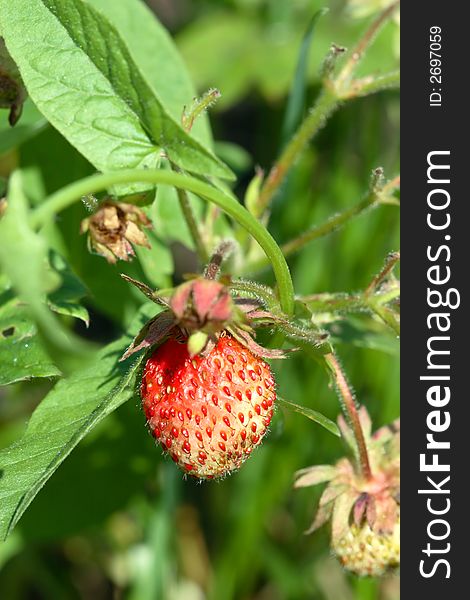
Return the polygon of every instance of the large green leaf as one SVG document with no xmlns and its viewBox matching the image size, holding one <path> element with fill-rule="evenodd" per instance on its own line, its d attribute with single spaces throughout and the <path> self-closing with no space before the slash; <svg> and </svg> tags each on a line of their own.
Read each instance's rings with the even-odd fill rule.
<svg viewBox="0 0 470 600">
<path fill-rule="evenodd" d="M 143 481 L 153 477 L 160 458 L 155 451 L 156 440 L 145 430 L 145 417 L 133 401 L 123 404 L 96 427 L 80 443 L 50 479 L 23 516 L 18 528 L 27 543 L 48 541 L 81 534 L 86 530 L 100 525 L 115 511 L 125 509 L 126 505 L 142 490 Z M 52 513 L 55 519 L 49 518 Z"/>
<path fill-rule="evenodd" d="M 147 6 L 140 0 L 85 0 L 104 14 L 120 33 L 126 44 L 135 62 L 150 85 L 158 94 L 167 111 L 175 120 L 179 121 L 181 117 L 182 107 L 190 104 L 196 95 L 196 91 L 182 58 L 171 37 Z M 212 140 L 207 115 L 203 114 L 196 120 L 190 134 L 206 146 L 210 145 Z"/>
<path fill-rule="evenodd" d="M 130 167 L 157 167 L 162 151 L 176 164 L 182 168 L 198 174 L 231 177 L 231 171 L 213 155 L 192 138 L 171 118 L 138 68 L 117 31 L 103 15 L 81 0 L 0 0 L 3 33 L 9 51 L 18 65 L 29 93 L 40 110 L 55 127 L 99 170 L 110 171 Z M 135 191 L 143 186 L 128 186 L 120 191 Z"/>
<path fill-rule="evenodd" d="M 142 357 L 129 366 L 129 362 L 119 363 L 118 359 L 131 339 L 126 336 L 100 350 L 90 365 L 59 381 L 34 412 L 23 437 L 17 443 L 0 452 L 0 538 L 6 537 L 16 524 L 41 488 L 84 436 L 105 417 L 133 395 L 135 376 Z M 155 312 L 155 306 L 146 305 L 147 316 Z M 140 314 L 135 332 L 142 326 L 144 314 Z"/>
</svg>

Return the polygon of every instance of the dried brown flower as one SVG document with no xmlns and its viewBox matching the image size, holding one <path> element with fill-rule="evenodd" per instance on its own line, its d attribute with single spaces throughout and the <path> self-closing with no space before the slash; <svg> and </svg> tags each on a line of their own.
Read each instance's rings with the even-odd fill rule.
<svg viewBox="0 0 470 600">
<path fill-rule="evenodd" d="M 88 232 L 88 242 L 90 250 L 100 254 L 110 263 L 115 264 L 117 260 L 129 261 L 135 254 L 133 245 L 138 245 L 150 248 L 149 242 L 141 227 L 151 227 L 151 222 L 142 210 L 134 205 L 121 202 L 106 200 L 100 203 L 95 213 L 81 222 L 80 233 Z"/>
</svg>

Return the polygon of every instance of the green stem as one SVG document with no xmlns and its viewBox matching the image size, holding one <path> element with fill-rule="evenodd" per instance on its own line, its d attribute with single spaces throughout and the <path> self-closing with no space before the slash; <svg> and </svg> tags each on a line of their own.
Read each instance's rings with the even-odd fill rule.
<svg viewBox="0 0 470 600">
<path fill-rule="evenodd" d="M 369 299 L 369 303 L 372 299 L 376 305 L 381 306 L 387 304 L 400 297 L 400 287 L 398 282 L 393 288 L 385 292 L 382 292 Z"/>
<path fill-rule="evenodd" d="M 314 313 L 329 313 L 356 312 L 363 312 L 365 307 L 363 298 L 361 294 L 350 295 L 345 293 L 322 293 L 300 297 L 299 300 L 307 305 L 310 310 Z"/>
<path fill-rule="evenodd" d="M 118 184 L 129 183 L 144 183 L 168 185 L 191 192 L 218 206 L 248 231 L 263 249 L 272 266 L 277 282 L 281 307 L 286 314 L 292 315 L 294 307 L 294 291 L 289 269 L 281 250 L 267 230 L 243 207 L 238 203 L 236 199 L 207 184 L 192 177 L 168 171 L 158 170 L 124 170 L 117 172 L 93 175 L 65 187 L 53 194 L 34 210 L 30 218 L 31 226 L 38 228 L 46 224 L 54 218 L 56 214 L 69 206 L 83 196 L 105 190 Z"/>
<path fill-rule="evenodd" d="M 396 0 L 382 11 L 367 30 L 358 43 L 349 54 L 349 58 L 344 65 L 335 81 L 335 86 L 338 91 L 348 88 L 354 72 L 365 53 L 368 47 L 369 47 L 384 24 L 389 20 L 400 3 L 400 0 Z"/>
<path fill-rule="evenodd" d="M 372 24 L 350 54 L 347 61 L 337 77 L 333 80 L 324 80 L 324 87 L 316 103 L 280 156 L 271 169 L 261 189 L 257 204 L 260 214 L 268 208 L 275 194 L 279 189 L 287 174 L 305 148 L 309 141 L 325 123 L 342 101 L 359 96 L 364 96 L 392 85 L 396 85 L 399 79 L 399 72 L 394 72 L 380 77 L 360 79 L 358 83 L 360 89 L 354 92 L 354 84 L 351 80 L 357 65 L 383 24 L 392 16 L 400 1 L 396 0 L 383 11 Z"/>
<path fill-rule="evenodd" d="M 400 323 L 398 317 L 394 311 L 389 308 L 378 303 L 370 302 L 369 300 L 369 308 L 378 316 L 395 332 L 397 336 L 400 336 Z"/>
<path fill-rule="evenodd" d="M 382 283 L 387 277 L 393 269 L 395 265 L 400 259 L 400 252 L 391 252 L 387 257 L 384 266 L 378 274 L 374 276 L 374 277 L 366 289 L 364 295 L 366 298 L 374 293 L 379 287 Z"/>
<path fill-rule="evenodd" d="M 299 301 L 305 303 L 312 312 L 319 313 L 324 313 L 363 312 L 367 309 L 374 310 L 378 307 L 382 307 L 400 296 L 400 289 L 398 284 L 391 289 L 377 294 L 371 297 L 366 297 L 365 293 L 356 294 L 336 293 L 323 293 L 299 297 Z"/>
<path fill-rule="evenodd" d="M 187 192 L 183 189 L 177 188 L 177 192 L 179 203 L 181 208 L 198 256 L 202 264 L 204 264 L 209 260 L 209 256 L 199 230 L 196 220 Z"/>
<path fill-rule="evenodd" d="M 267 178 L 262 188 L 257 202 L 260 215 L 268 207 L 274 195 L 282 183 L 288 172 L 307 145 L 310 140 L 315 134 L 325 123 L 327 119 L 338 106 L 339 101 L 335 93 L 329 90 L 324 90 L 308 116 L 302 123 L 294 136 L 285 148 L 278 160 L 271 169 Z"/>
<path fill-rule="evenodd" d="M 251 281 L 239 280 L 235 280 L 230 282 L 230 289 L 236 292 L 240 292 L 245 295 L 250 294 L 261 299 L 266 305 L 268 309 L 275 313 L 278 313 L 280 309 L 276 298 L 273 291 L 269 287 L 261 285 Z"/>
<path fill-rule="evenodd" d="M 365 480 L 369 480 L 372 476 L 367 447 L 355 400 L 351 389 L 344 374 L 337 358 L 332 352 L 324 356 L 326 362 L 331 369 L 338 392 L 341 398 L 341 405 L 350 425 L 355 438 L 359 457 L 359 462 L 362 476 Z"/>
<path fill-rule="evenodd" d="M 282 253 L 286 257 L 298 251 L 311 242 L 322 237 L 326 236 L 341 227 L 353 218 L 359 215 L 374 205 L 378 205 L 376 192 L 370 192 L 361 202 L 350 208 L 329 218 L 326 222 L 303 233 L 299 236 L 281 246 Z M 244 270 L 246 273 L 259 271 L 266 267 L 267 263 L 265 259 L 260 259 L 247 264 Z"/>
<path fill-rule="evenodd" d="M 372 188 L 363 200 L 362 200 L 355 205 L 335 215 L 322 224 L 312 228 L 301 234 L 297 237 L 281 246 L 282 253 L 286 257 L 298 251 L 311 242 L 327 235 L 335 231 L 370 208 L 374 208 L 381 204 L 386 204 L 390 196 L 400 185 L 400 176 L 398 175 L 389 181 L 381 188 Z M 243 273 L 251 273 L 261 270 L 267 266 L 267 261 L 263 258 L 248 263 L 243 269 Z"/>
<path fill-rule="evenodd" d="M 353 80 L 350 87 L 341 97 L 344 100 L 361 97 L 382 91 L 386 89 L 398 88 L 400 84 L 400 70 L 396 70 L 376 77 L 371 76 Z"/>
<path fill-rule="evenodd" d="M 281 248 L 285 257 L 296 252 L 312 241 L 325 236 L 333 232 L 352 219 L 365 211 L 377 202 L 377 193 L 371 192 L 360 202 L 342 212 L 337 214 L 330 218 L 324 223 L 305 232 L 296 238 L 284 244 Z"/>
</svg>

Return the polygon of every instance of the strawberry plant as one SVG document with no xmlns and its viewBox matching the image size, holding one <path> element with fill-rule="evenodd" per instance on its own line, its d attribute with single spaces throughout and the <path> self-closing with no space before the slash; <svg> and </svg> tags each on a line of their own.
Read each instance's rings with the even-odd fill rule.
<svg viewBox="0 0 470 600">
<path fill-rule="evenodd" d="M 175 40 L 141 0 L 0 0 L 0 185 L 0 535 L 5 541 L 0 556 L 9 599 L 35 592 L 39 597 L 214 598 L 335 598 L 341 589 L 358 598 L 394 597 L 399 556 L 399 426 L 391 421 L 397 417 L 397 348 L 399 333 L 397 119 L 398 60 L 395 43 L 398 3 L 351 3 L 331 15 L 302 1 L 281 9 L 277 2 L 227 2 L 219 12 L 201 5 Z M 54 545 L 68 575 L 35 579 L 37 563 L 44 574 L 51 568 L 43 546 L 27 580 L 18 584 L 14 565 L 28 564 L 28 540 Z M 311 511 L 317 510 L 310 534 L 327 522 L 331 532 L 301 536 Z M 208 87 L 199 97 L 180 50 L 198 84 Z M 250 102 L 262 107 L 249 116 L 256 125 L 247 123 Z M 235 141 L 248 135 L 250 153 Z M 310 486 L 327 484 L 320 498 Z M 169 21 L 173 10 L 156 3 Z M 327 560 L 330 547 L 338 562 Z M 343 458 L 341 438 L 350 454 Z"/>
</svg>

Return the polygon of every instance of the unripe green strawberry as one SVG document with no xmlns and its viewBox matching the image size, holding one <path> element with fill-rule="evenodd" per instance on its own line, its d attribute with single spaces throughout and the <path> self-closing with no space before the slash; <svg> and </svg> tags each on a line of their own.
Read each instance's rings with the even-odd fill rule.
<svg viewBox="0 0 470 600">
<path fill-rule="evenodd" d="M 400 563 L 400 523 L 396 523 L 392 533 L 381 534 L 373 531 L 366 521 L 359 527 L 353 523 L 345 534 L 338 540 L 332 540 L 332 548 L 340 561 L 345 568 L 360 576 L 383 576 L 388 570 L 398 567 Z"/>
<path fill-rule="evenodd" d="M 190 357 L 186 341 L 180 342 L 172 336 L 156 349 L 148 360 L 144 369 L 141 390 L 144 411 L 151 431 L 162 447 L 181 468 L 192 475 L 205 480 L 223 476 L 240 467 L 255 447 L 259 445 L 270 423 L 276 396 L 274 379 L 267 363 L 253 354 L 228 333 L 220 337 L 209 352 Z"/>
</svg>

